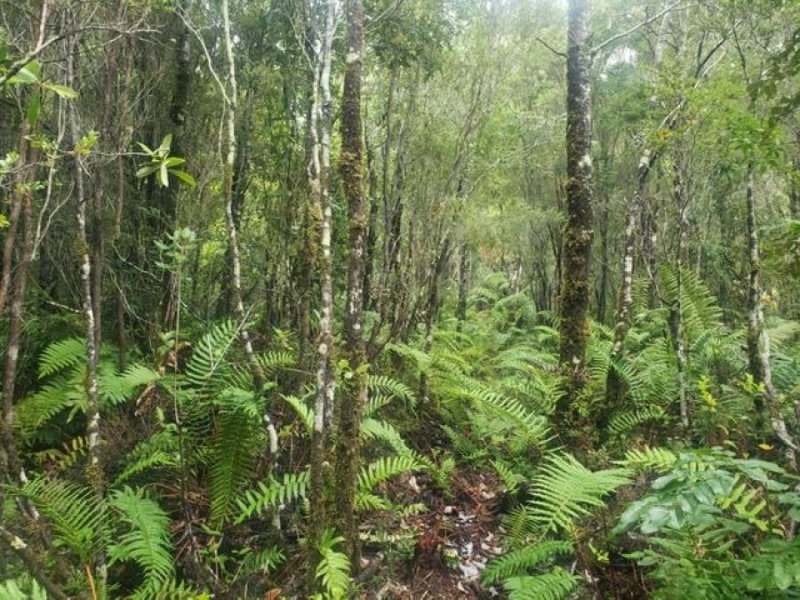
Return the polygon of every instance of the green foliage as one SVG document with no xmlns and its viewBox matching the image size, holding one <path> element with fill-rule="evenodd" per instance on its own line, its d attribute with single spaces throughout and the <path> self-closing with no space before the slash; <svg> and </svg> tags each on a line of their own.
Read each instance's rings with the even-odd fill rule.
<svg viewBox="0 0 800 600">
<path fill-rule="evenodd" d="M 135 490 L 128 486 L 112 493 L 109 499 L 109 507 L 116 512 L 117 527 L 112 536 L 108 549 L 112 564 L 116 562 L 133 561 L 140 567 L 144 576 L 144 581 L 137 591 L 136 597 L 147 598 L 157 594 L 163 586 L 170 584 L 174 577 L 173 548 L 170 538 L 170 519 L 158 503 L 144 495 L 141 489 Z"/>
<path fill-rule="evenodd" d="M 97 496 L 88 487 L 75 483 L 54 479 L 36 478 L 18 488 L 11 488 L 12 493 L 29 501 L 50 524 L 55 535 L 57 544 L 66 548 L 80 558 L 84 564 L 89 564 L 93 559 L 100 541 L 97 534 L 103 523 L 104 506 L 98 500 Z"/>
<path fill-rule="evenodd" d="M 591 472 L 573 457 L 565 454 L 560 455 L 556 454 L 548 458 L 542 465 L 532 482 L 531 497 L 529 504 L 529 514 L 535 525 L 544 532 L 570 530 L 578 519 L 591 513 L 591 509 L 604 506 L 604 497 L 619 487 L 630 482 L 630 470 L 618 468 Z"/>
<path fill-rule="evenodd" d="M 236 522 L 241 522 L 258 513 L 284 505 L 306 497 L 310 480 L 310 474 L 307 470 L 300 473 L 286 473 L 281 482 L 274 480 L 269 483 L 257 482 L 255 490 L 246 490 L 236 502 L 239 512 Z"/>
<path fill-rule="evenodd" d="M 327 529 L 322 535 L 317 548 L 320 558 L 315 570 L 315 577 L 321 583 L 324 590 L 323 597 L 327 600 L 340 600 L 347 597 L 350 581 L 350 562 L 346 554 L 335 549 L 345 540 L 331 529 Z"/>
<path fill-rule="evenodd" d="M 576 586 L 579 579 L 562 568 L 556 567 L 550 572 L 534 576 L 528 576 L 512 577 L 506 580 L 505 587 L 509 594 L 510 600 L 565 600 Z"/>
<path fill-rule="evenodd" d="M 526 574 L 539 567 L 551 561 L 554 557 L 572 553 L 573 545 L 569 541 L 561 540 L 544 539 L 525 548 L 507 553 L 488 564 L 482 575 L 482 582 L 487 585 L 499 580 L 505 580 L 512 577 Z"/>
</svg>

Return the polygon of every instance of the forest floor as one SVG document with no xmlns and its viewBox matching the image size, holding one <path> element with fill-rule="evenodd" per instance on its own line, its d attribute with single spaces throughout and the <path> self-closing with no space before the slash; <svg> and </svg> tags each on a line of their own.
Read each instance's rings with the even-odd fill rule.
<svg viewBox="0 0 800 600">
<path fill-rule="evenodd" d="M 479 583 L 481 572 L 490 560 L 502 553 L 499 510 L 502 498 L 500 479 L 492 472 L 473 471 L 460 471 L 453 479 L 451 492 L 446 496 L 429 476 L 406 477 L 396 483 L 390 493 L 401 505 L 424 504 L 426 509 L 395 524 L 364 523 L 364 528 L 374 529 L 391 525 L 388 531 L 405 531 L 410 539 L 416 539 L 412 556 L 404 561 L 384 561 L 382 553 L 369 553 L 369 546 L 365 548 L 365 587 L 363 598 L 382 600 L 471 599 L 495 598 L 499 595 L 497 590 L 483 588 Z"/>
</svg>

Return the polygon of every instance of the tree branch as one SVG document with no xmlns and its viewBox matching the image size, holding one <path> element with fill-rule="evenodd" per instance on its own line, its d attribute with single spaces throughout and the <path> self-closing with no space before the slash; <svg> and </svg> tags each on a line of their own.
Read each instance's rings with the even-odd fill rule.
<svg viewBox="0 0 800 600">
<path fill-rule="evenodd" d="M 13 62 L 0 76 L 0 88 L 4 87 L 8 80 L 17 74 L 28 64 L 39 57 L 43 52 L 56 43 L 71 36 L 88 31 L 109 31 L 124 35 L 130 35 L 134 33 L 149 32 L 155 32 L 155 30 L 147 29 L 121 29 L 116 27 L 105 25 L 86 25 L 72 30 L 61 33 L 43 42 L 37 44 L 37 47 L 32 50 L 19 59 Z"/>
<path fill-rule="evenodd" d="M 613 36 L 602 42 L 590 50 L 590 55 L 593 57 L 601 50 L 617 41 L 634 33 L 643 27 L 657 20 L 666 14 L 675 10 L 685 10 L 695 5 L 680 6 L 684 0 L 676 0 L 676 1 L 654 15 L 648 18 L 627 30 Z"/>
<path fill-rule="evenodd" d="M 546 42 L 537 36 L 535 39 L 546 48 L 556 55 L 565 59 L 567 58 L 567 53 L 555 49 Z"/>
<path fill-rule="evenodd" d="M 31 575 L 35 578 L 38 583 L 42 585 L 51 597 L 56 600 L 69 600 L 67 595 L 45 574 L 41 564 L 27 543 L 19 537 L 0 524 L 0 537 L 17 555 L 24 563 Z"/>
</svg>

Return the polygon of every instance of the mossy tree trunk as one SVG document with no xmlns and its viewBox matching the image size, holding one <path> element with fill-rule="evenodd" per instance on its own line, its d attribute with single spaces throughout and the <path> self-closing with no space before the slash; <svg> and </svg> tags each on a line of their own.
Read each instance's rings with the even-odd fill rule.
<svg viewBox="0 0 800 600">
<path fill-rule="evenodd" d="M 564 393 L 556 408 L 556 417 L 562 424 L 566 423 L 587 380 L 585 353 L 589 332 L 588 313 L 590 297 L 590 264 L 593 233 L 592 224 L 591 92 L 589 79 L 591 60 L 588 44 L 588 21 L 591 0 L 570 0 L 568 12 L 567 103 L 567 120 L 566 143 L 567 148 L 566 223 L 563 233 L 563 274 L 560 302 L 560 360 L 564 381 Z"/>
<path fill-rule="evenodd" d="M 345 385 L 338 409 L 338 420 L 336 453 L 335 494 L 338 526 L 346 541 L 346 548 L 353 568 L 358 568 L 360 555 L 355 503 L 360 451 L 360 430 L 361 414 L 367 400 L 366 352 L 362 334 L 365 258 L 364 253 L 368 213 L 364 191 L 361 101 L 363 32 L 363 8 L 361 0 L 349 0 L 347 10 L 348 46 L 344 79 L 341 128 L 342 144 L 339 166 L 345 195 L 349 206 L 349 245 L 348 282 L 345 329 L 346 353 L 351 376 Z"/>
</svg>

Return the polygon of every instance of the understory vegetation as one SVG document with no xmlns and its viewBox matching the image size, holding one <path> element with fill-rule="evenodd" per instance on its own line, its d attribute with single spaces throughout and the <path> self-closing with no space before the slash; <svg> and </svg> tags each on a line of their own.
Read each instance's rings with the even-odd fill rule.
<svg viewBox="0 0 800 600">
<path fill-rule="evenodd" d="M 0 180 L 2 418 L 0 422 L 0 600 L 280 598 L 508 598 L 512 600 L 774 600 L 800 598 L 800 120 L 800 3 L 788 1 L 470 0 L 45 0 L 23 3 L 0 0 Z"/>
</svg>

